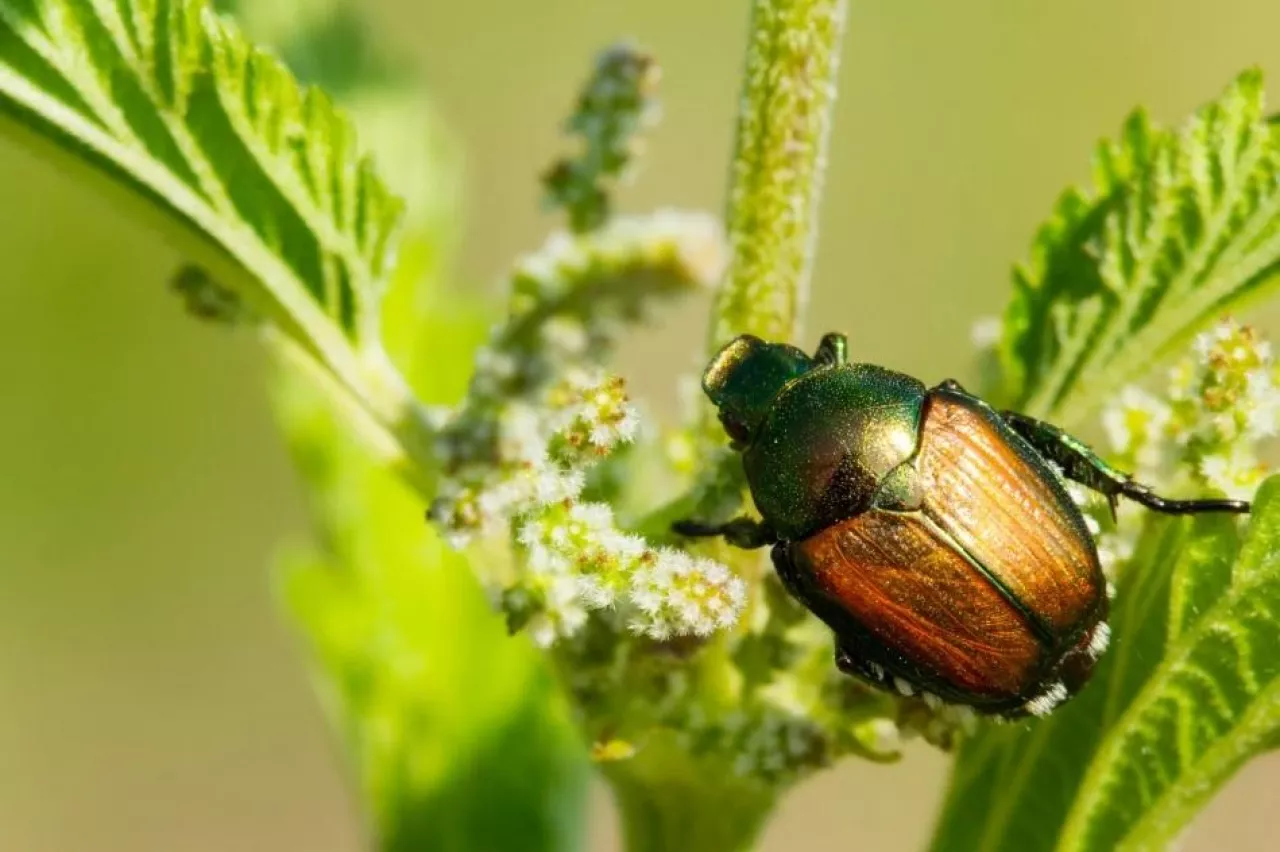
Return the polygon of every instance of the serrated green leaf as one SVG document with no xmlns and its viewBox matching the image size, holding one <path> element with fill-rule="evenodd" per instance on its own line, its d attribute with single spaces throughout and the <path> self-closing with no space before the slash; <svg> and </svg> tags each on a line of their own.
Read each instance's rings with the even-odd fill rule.
<svg viewBox="0 0 1280 852">
<path fill-rule="evenodd" d="M 1098 147 L 1093 192 L 1068 191 L 1036 239 L 1029 262 L 1015 272 L 1015 296 L 1007 311 L 1001 353 L 1005 376 L 1004 401 L 1033 415 L 1070 425 L 1083 421 L 1122 385 L 1141 379 L 1217 316 L 1271 290 L 1280 278 L 1280 137 L 1265 117 L 1261 74 L 1253 70 L 1240 76 L 1220 99 L 1200 109 L 1179 132 L 1155 126 L 1141 110 L 1128 119 L 1120 139 Z"/>
<path fill-rule="evenodd" d="M 373 384 L 370 399 L 382 392 L 385 378 L 368 379 L 368 363 L 359 350 L 377 347 L 377 305 L 389 267 L 400 205 L 361 154 L 351 124 L 321 91 L 301 88 L 277 60 L 255 48 L 202 0 L 0 0 L 0 129 L 64 165 L 99 178 L 133 209 L 164 229 L 197 262 L 321 362 L 350 390 Z"/>
<path fill-rule="evenodd" d="M 1272 478 L 1260 488 L 1250 528 L 1232 573 L 1230 585 L 1187 631 L 1171 642 L 1161 662 L 1120 719 L 1108 730 L 1090 766 L 1066 822 L 1058 849 L 1164 849 L 1215 791 L 1245 761 L 1266 746 L 1280 728 L 1280 479 Z"/>
<path fill-rule="evenodd" d="M 1280 477 L 1269 479 L 1259 492 L 1244 543 L 1238 548 L 1235 521 L 1221 516 L 1153 521 L 1120 583 L 1113 620 L 1114 643 L 1084 693 L 1046 720 L 981 732 L 960 751 L 946 808 L 932 844 L 935 850 L 1083 851 L 1164 849 L 1212 795 L 1245 760 L 1272 746 L 1280 732 Z"/>
<path fill-rule="evenodd" d="M 1188 630 L 1194 627 L 1231 583 L 1233 567 L 1232 563 L 1240 547 L 1238 528 L 1233 519 L 1219 515 L 1208 515 L 1197 519 L 1195 533 L 1181 545 L 1181 551 L 1171 571 L 1168 624 L 1168 641 L 1171 646 Z"/>
</svg>

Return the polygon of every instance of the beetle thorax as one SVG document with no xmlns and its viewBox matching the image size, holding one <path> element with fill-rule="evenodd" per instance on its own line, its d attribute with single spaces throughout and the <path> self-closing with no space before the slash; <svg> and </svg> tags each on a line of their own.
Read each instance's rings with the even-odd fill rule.
<svg viewBox="0 0 1280 852">
<path fill-rule="evenodd" d="M 917 447 L 924 386 L 911 377 L 872 365 L 859 364 L 814 370 L 788 383 L 769 404 L 744 451 L 744 467 L 758 511 L 784 538 L 795 539 L 866 510 L 895 469 L 911 458 Z"/>
</svg>

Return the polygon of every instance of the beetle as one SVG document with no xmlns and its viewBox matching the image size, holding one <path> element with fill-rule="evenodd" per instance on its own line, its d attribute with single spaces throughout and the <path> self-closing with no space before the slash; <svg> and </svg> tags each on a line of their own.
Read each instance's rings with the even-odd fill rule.
<svg viewBox="0 0 1280 852">
<path fill-rule="evenodd" d="M 1053 425 L 1015 412 L 997 410 L 950 379 L 930 388 L 914 378 L 873 364 L 849 363 L 847 338 L 833 332 L 824 336 L 813 357 L 795 347 L 743 334 L 724 346 L 705 369 L 702 385 L 740 457 L 759 520 L 743 516 L 718 525 L 689 519 L 675 523 L 674 531 L 685 536 L 718 536 L 741 548 L 772 546 L 772 562 L 785 588 L 834 632 L 837 668 L 882 688 L 972 708 L 983 715 L 1007 718 L 1046 715 L 1081 689 L 1109 643 L 1108 585 L 1084 516 L 1063 485 L 1069 479 L 1107 497 L 1113 512 L 1120 497 L 1167 514 L 1250 511 L 1248 502 L 1222 499 L 1174 500 L 1163 497 L 1105 462 L 1088 445 Z"/>
</svg>

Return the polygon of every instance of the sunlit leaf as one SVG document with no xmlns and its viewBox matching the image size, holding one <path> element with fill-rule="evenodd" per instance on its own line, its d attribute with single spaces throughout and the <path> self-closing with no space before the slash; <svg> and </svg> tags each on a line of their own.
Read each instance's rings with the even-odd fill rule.
<svg viewBox="0 0 1280 852">
<path fill-rule="evenodd" d="M 458 849 L 571 850 L 580 846 L 588 760 L 545 659 L 524 637 L 510 637 L 465 559 L 449 550 L 424 518 L 422 501 L 354 444 L 344 421 L 300 373 L 287 366 L 275 385 L 278 415 L 311 498 L 316 544 L 292 548 L 283 558 L 283 595 L 315 658 L 317 684 L 344 743 L 383 852 L 451 852 Z M 434 287 L 420 285 L 434 249 L 430 234 L 409 239 L 389 295 L 397 310 L 387 327 L 390 351 L 406 366 L 408 380 L 427 403 L 455 402 L 466 388 L 472 352 L 486 336 L 489 316 Z"/>
<path fill-rule="evenodd" d="M 377 345 L 377 305 L 390 265 L 400 206 L 362 155 L 350 123 L 321 91 L 301 88 L 282 64 L 247 43 L 236 28 L 200 0 L 157 3 L 144 0 L 0 0 L 0 129 L 80 174 L 99 178 L 126 207 L 161 228 L 199 265 L 327 366 L 349 388 L 361 387 L 365 362 L 354 352 Z"/>
<path fill-rule="evenodd" d="M 1069 425 L 1079 424 L 1125 383 L 1139 380 L 1223 312 L 1273 288 L 1280 263 L 1280 136 L 1265 118 L 1261 74 L 1251 71 L 1239 77 L 1220 99 L 1202 108 L 1178 131 L 1158 127 L 1140 110 L 1127 121 L 1119 140 L 1099 145 L 1092 192 L 1068 191 L 1038 235 L 1030 259 L 1015 275 L 1015 296 L 1007 311 L 1001 352 L 1005 375 L 1004 398 L 1013 407 Z"/>
<path fill-rule="evenodd" d="M 282 420 L 313 496 L 322 546 L 293 550 L 284 558 L 286 602 L 308 638 L 319 663 L 319 683 L 335 723 L 344 738 L 383 852 L 472 849 L 549 850 L 574 849 L 580 842 L 587 759 L 545 660 L 524 637 L 510 637 L 465 560 L 448 549 L 422 517 L 421 503 L 393 476 L 367 461 L 344 438 L 340 423 L 298 376 L 286 377 L 280 392 Z"/>
</svg>

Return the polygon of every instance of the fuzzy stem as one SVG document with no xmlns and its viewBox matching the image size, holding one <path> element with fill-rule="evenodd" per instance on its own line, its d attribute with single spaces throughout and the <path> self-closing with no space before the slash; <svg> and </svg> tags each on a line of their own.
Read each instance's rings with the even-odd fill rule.
<svg viewBox="0 0 1280 852">
<path fill-rule="evenodd" d="M 778 789 L 738 775 L 721 759 L 693 756 L 675 742 L 671 732 L 655 734 L 632 759 L 602 765 L 619 807 L 627 852 L 745 852 L 752 849 L 777 800 Z"/>
<path fill-rule="evenodd" d="M 726 220 L 731 254 L 730 266 L 717 294 L 709 341 L 713 352 L 738 334 L 749 333 L 772 340 L 792 340 L 798 335 L 816 243 L 816 220 L 836 86 L 835 80 L 847 0 L 753 0 Z M 604 767 L 618 802 L 628 852 L 742 852 L 751 848 L 773 810 L 783 787 L 736 774 L 724 755 L 689 752 L 688 745 L 656 734 L 648 739 L 634 758 Z M 711 517 L 709 503 L 728 489 L 741 494 L 740 468 L 735 459 L 730 466 L 710 465 L 696 491 L 646 520 L 667 527 L 669 515 L 692 508 L 694 517 Z M 698 431 L 705 440 L 724 440 L 713 418 L 706 418 Z M 743 555 L 737 567 L 746 572 L 755 558 Z"/>
<path fill-rule="evenodd" d="M 730 268 L 717 297 L 709 341 L 713 353 L 737 334 L 750 333 L 771 340 L 792 340 L 799 334 L 800 318 L 806 303 L 817 232 L 817 217 L 833 106 L 836 95 L 836 76 L 846 13 L 846 0 L 754 0 L 733 161 L 726 219 L 732 256 Z"/>
</svg>

